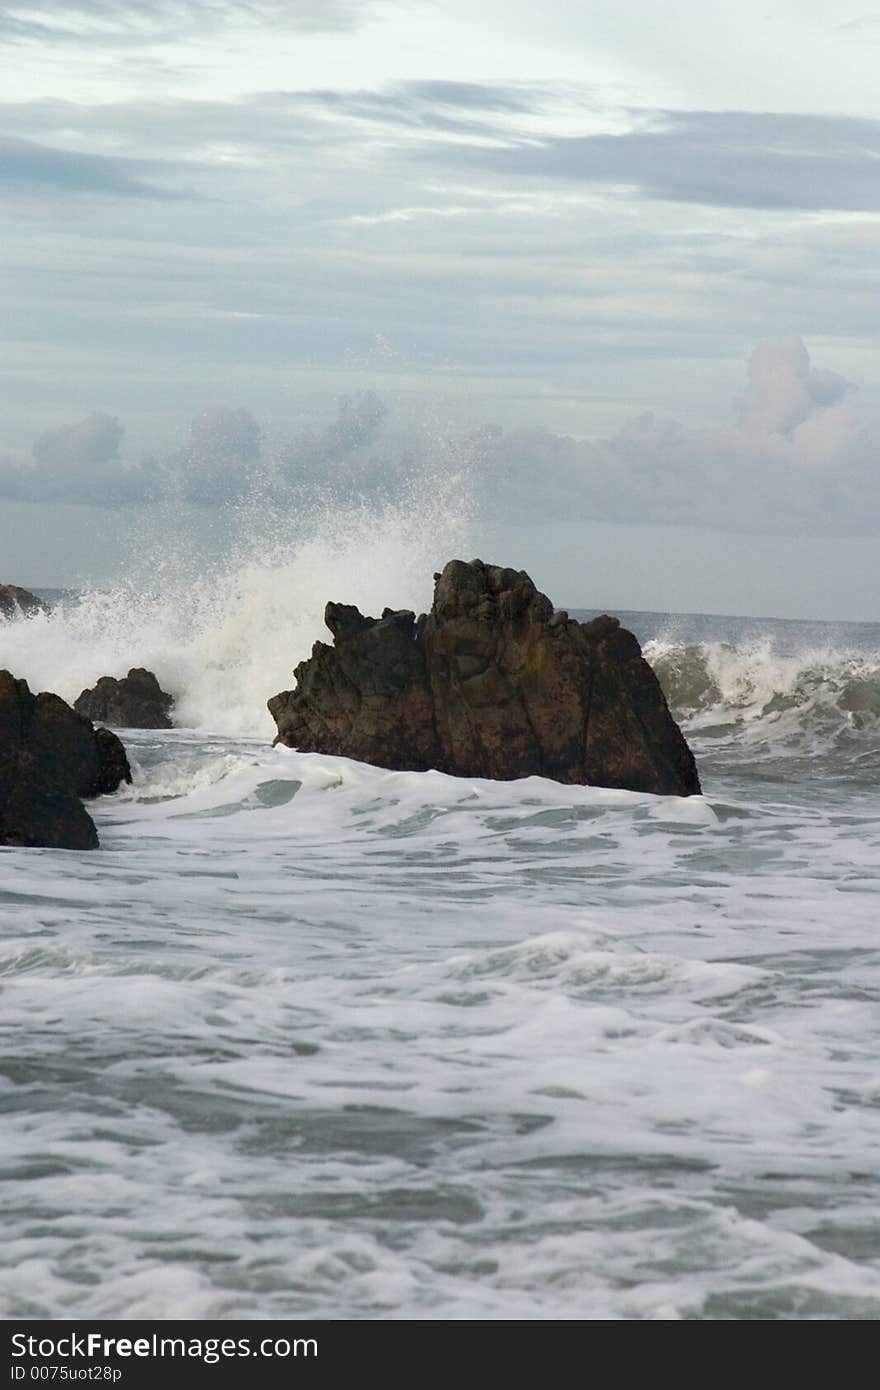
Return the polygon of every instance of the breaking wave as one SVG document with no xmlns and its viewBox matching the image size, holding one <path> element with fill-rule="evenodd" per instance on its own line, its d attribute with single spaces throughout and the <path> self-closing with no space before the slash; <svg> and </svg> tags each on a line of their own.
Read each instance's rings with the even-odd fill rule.
<svg viewBox="0 0 880 1390">
<path fill-rule="evenodd" d="M 313 641 L 327 636 L 322 617 L 327 599 L 359 604 L 364 611 L 378 613 L 387 605 L 420 609 L 430 605 L 433 572 L 452 555 L 468 553 L 471 547 L 468 500 L 453 478 L 425 489 L 425 495 L 376 506 L 330 507 L 304 518 L 242 514 L 234 519 L 234 539 L 223 559 L 207 561 L 182 525 L 174 541 L 163 518 L 162 539 L 142 550 L 125 583 L 85 591 L 35 618 L 0 623 L 0 666 L 27 680 L 33 690 L 52 689 L 70 702 L 102 675 L 122 677 L 131 666 L 147 666 L 175 698 L 175 724 L 235 736 L 275 733 L 265 701 L 278 690 L 292 686 L 292 666 L 309 655 Z"/>
<path fill-rule="evenodd" d="M 645 644 L 644 652 L 657 674 L 673 712 L 690 734 L 719 738 L 732 735 L 754 741 L 762 738 L 776 746 L 808 747 L 837 742 L 842 738 L 880 737 L 880 652 L 810 648 L 784 654 L 770 635 L 742 645 L 719 641 L 686 644 L 655 639 Z"/>
<path fill-rule="evenodd" d="M 322 617 L 327 599 L 358 604 L 364 612 L 379 613 L 386 605 L 422 611 L 430 605 L 433 573 L 452 556 L 468 557 L 485 549 L 471 507 L 472 490 L 465 473 L 447 472 L 414 484 L 393 502 L 341 506 L 330 502 L 298 517 L 257 505 L 229 510 L 216 559 L 209 558 L 186 517 L 156 516 L 154 541 L 143 534 L 133 548 L 126 582 L 79 592 L 47 613 L 0 622 L 0 665 L 27 679 L 33 690 L 51 689 L 71 701 L 103 675 L 122 676 L 134 665 L 150 667 L 174 698 L 177 726 L 225 736 L 264 737 L 275 734 L 265 700 L 293 683 L 292 668 L 308 655 L 315 640 L 327 636 Z M 671 637 L 655 624 L 643 650 L 665 689 L 671 708 L 700 753 L 732 744 L 759 755 L 769 750 L 785 755 L 850 745 L 858 755 L 868 746 L 880 755 L 880 646 L 877 629 L 870 628 L 851 645 L 815 644 L 816 625 L 766 621 L 745 638 L 736 620 L 723 620 L 717 640 L 685 641 L 689 627 L 704 638 L 699 619 L 680 619 Z M 638 615 L 621 615 L 639 631 Z"/>
</svg>

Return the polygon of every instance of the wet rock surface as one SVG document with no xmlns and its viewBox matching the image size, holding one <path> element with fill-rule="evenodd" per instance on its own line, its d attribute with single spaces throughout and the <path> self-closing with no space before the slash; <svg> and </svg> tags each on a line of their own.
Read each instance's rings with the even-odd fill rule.
<svg viewBox="0 0 880 1390">
<path fill-rule="evenodd" d="M 525 573 L 476 561 L 451 561 L 436 578 L 432 610 L 417 619 L 411 611 L 386 609 L 379 619 L 364 616 L 354 607 L 329 602 L 324 616 L 335 644 L 315 643 L 311 657 L 295 668 L 296 689 L 279 693 L 267 703 L 278 727 L 277 741 L 300 750 L 342 755 L 391 769 L 439 771 L 504 780 L 539 774 L 560 781 L 685 796 L 701 791 L 695 761 L 636 638 L 609 615 L 583 624 L 556 610 Z"/>
<path fill-rule="evenodd" d="M 22 616 L 30 617 L 42 612 L 48 611 L 47 606 L 42 600 L 28 590 L 16 585 L 0 584 L 0 619 L 10 619 Z"/>
<path fill-rule="evenodd" d="M 125 677 L 118 679 L 107 676 L 101 677 L 93 688 L 84 690 L 74 702 L 74 709 L 92 720 L 120 727 L 148 729 L 165 729 L 173 727 L 170 714 L 174 701 L 171 695 L 162 690 L 154 673 L 143 668 L 132 668 Z"/>
<path fill-rule="evenodd" d="M 34 696 L 26 682 L 0 670 L 0 845 L 84 849 L 97 848 L 99 836 L 81 800 L 117 790 L 122 781 L 132 781 L 124 746 L 110 730 L 95 730 L 88 719 L 77 713 L 58 696 L 47 691 Z"/>
</svg>

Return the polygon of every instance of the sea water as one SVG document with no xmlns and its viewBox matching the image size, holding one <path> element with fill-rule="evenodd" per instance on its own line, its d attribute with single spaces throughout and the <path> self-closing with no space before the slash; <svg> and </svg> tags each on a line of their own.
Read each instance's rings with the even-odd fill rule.
<svg viewBox="0 0 880 1390">
<path fill-rule="evenodd" d="M 72 597 L 47 616 L 0 625 L 0 666 L 71 699 L 99 676 L 147 664 L 177 699 L 174 730 L 123 733 L 135 773 L 132 787 L 92 804 L 100 851 L 0 850 L 1 1314 L 63 1318 L 876 1319 L 880 1302 L 880 628 L 623 613 L 644 644 L 697 755 L 705 795 L 681 800 L 528 779 L 509 783 L 385 771 L 342 759 L 275 749 L 265 699 L 292 683 L 291 667 L 309 652 L 326 598 L 357 601 L 367 611 L 430 602 L 431 546 L 363 547 L 363 538 L 330 549 L 308 545 L 171 589 L 126 587 Z"/>
</svg>

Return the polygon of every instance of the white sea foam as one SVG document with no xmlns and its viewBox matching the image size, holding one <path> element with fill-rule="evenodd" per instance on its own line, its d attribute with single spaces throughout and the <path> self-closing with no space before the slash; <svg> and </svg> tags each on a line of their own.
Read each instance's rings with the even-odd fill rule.
<svg viewBox="0 0 880 1390">
<path fill-rule="evenodd" d="M 879 816 L 836 817 L 807 799 L 784 807 L 721 792 L 684 801 L 528 780 L 511 784 L 373 769 L 349 761 L 175 732 L 130 739 L 139 774 L 129 794 L 96 803 L 103 848 L 91 854 L 2 853 L 0 984 L 5 1045 L 5 1239 L 0 1260 L 0 1299 L 6 1316 L 576 1318 L 867 1317 L 880 1315 L 876 1212 L 879 1145 L 876 913 Z"/>
</svg>

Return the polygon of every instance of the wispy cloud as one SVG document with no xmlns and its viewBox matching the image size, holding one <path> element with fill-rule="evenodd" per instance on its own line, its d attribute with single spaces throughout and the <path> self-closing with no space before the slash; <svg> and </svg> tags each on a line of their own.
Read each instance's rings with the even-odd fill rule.
<svg viewBox="0 0 880 1390">
<path fill-rule="evenodd" d="M 835 117 L 603 110 L 552 84 L 434 79 L 365 87 L 306 87 L 203 100 L 161 93 L 105 103 L 54 98 L 0 104 L 0 183 L 9 226 L 2 269 L 5 333 L 0 349 L 7 380 L 27 379 L 27 394 L 10 386 L 5 407 L 9 442 L 19 446 L 33 435 L 32 405 L 50 374 L 62 414 L 75 415 L 84 399 L 136 412 L 145 449 L 167 439 L 167 374 L 174 374 L 179 409 L 192 414 L 206 398 L 254 401 L 268 424 L 275 409 L 289 419 L 292 384 L 330 393 L 376 384 L 432 392 L 439 375 L 461 397 L 486 390 L 506 404 L 491 408 L 504 424 L 524 417 L 538 395 L 563 401 L 553 431 L 607 431 L 624 396 L 660 414 L 678 361 L 686 380 L 669 399 L 673 415 L 706 374 L 721 391 L 721 371 L 773 326 L 840 342 L 847 364 L 867 381 L 880 213 L 852 210 L 880 197 L 874 174 L 880 122 Z M 85 397 L 66 367 L 71 358 L 95 390 Z M 844 209 L 820 216 L 800 208 L 811 199 Z M 394 344 L 394 356 L 377 360 L 378 334 Z M 725 198 L 744 207 L 734 216 L 712 204 Z"/>
<path fill-rule="evenodd" d="M 567 93 L 536 85 L 431 81 L 402 83 L 382 89 L 317 88 L 259 92 L 229 101 L 172 99 L 91 105 L 55 99 L 0 105 L 6 131 L 24 137 L 68 138 L 72 130 L 86 139 L 121 141 L 137 153 L 166 157 L 169 151 L 215 151 L 226 166 L 249 162 L 268 173 L 272 154 L 363 147 L 382 168 L 406 166 L 412 183 L 414 162 L 427 167 L 451 166 L 470 179 L 517 181 L 525 187 L 556 185 L 592 186 L 650 200 L 771 211 L 880 211 L 880 120 L 842 116 L 738 111 L 630 111 L 628 129 L 570 133 L 574 122 Z M 595 127 L 601 113 L 585 112 L 581 119 Z M 323 167 L 311 164 L 313 180 Z"/>
<path fill-rule="evenodd" d="M 880 36 L 880 12 L 870 12 L 840 23 L 834 27 L 836 33 L 859 38 L 866 36 Z"/>
<path fill-rule="evenodd" d="M 0 104 L 4 129 L 22 136 L 69 136 L 73 131 L 85 138 L 122 141 L 133 147 L 163 155 L 168 151 L 198 147 L 223 148 L 228 157 L 289 150 L 336 146 L 372 140 L 376 133 L 383 134 L 383 157 L 442 136 L 509 142 L 519 137 L 522 116 L 539 111 L 552 97 L 541 89 L 495 84 L 413 83 L 378 90 L 311 88 L 257 92 L 225 101 L 172 98 L 91 104 L 55 98 Z"/>
<path fill-rule="evenodd" d="M 86 193 L 166 201 L 195 196 L 192 190 L 161 186 L 140 176 L 143 172 L 154 172 L 158 165 L 154 162 L 52 147 L 29 140 L 0 137 L 0 186 L 24 187 L 33 186 L 65 193 Z M 182 165 L 166 165 L 166 171 L 173 174 L 183 172 Z"/>
<path fill-rule="evenodd" d="M 621 134 L 563 135 L 510 143 L 507 147 L 437 146 L 417 152 L 419 158 L 535 179 L 563 179 L 634 188 L 645 197 L 673 202 L 762 209 L 821 209 L 880 210 L 880 182 L 877 178 L 877 162 L 880 155 L 880 121 L 845 117 L 743 112 L 657 112 L 650 124 Z"/>
<path fill-rule="evenodd" d="M 361 23 L 369 7 L 369 0 L 50 0 L 21 0 L 0 7 L 0 42 L 16 43 L 29 42 L 82 45 L 100 42 L 109 45 L 152 44 L 197 33 L 250 24 L 277 27 L 303 32 L 329 32 L 354 29 Z"/>
</svg>

